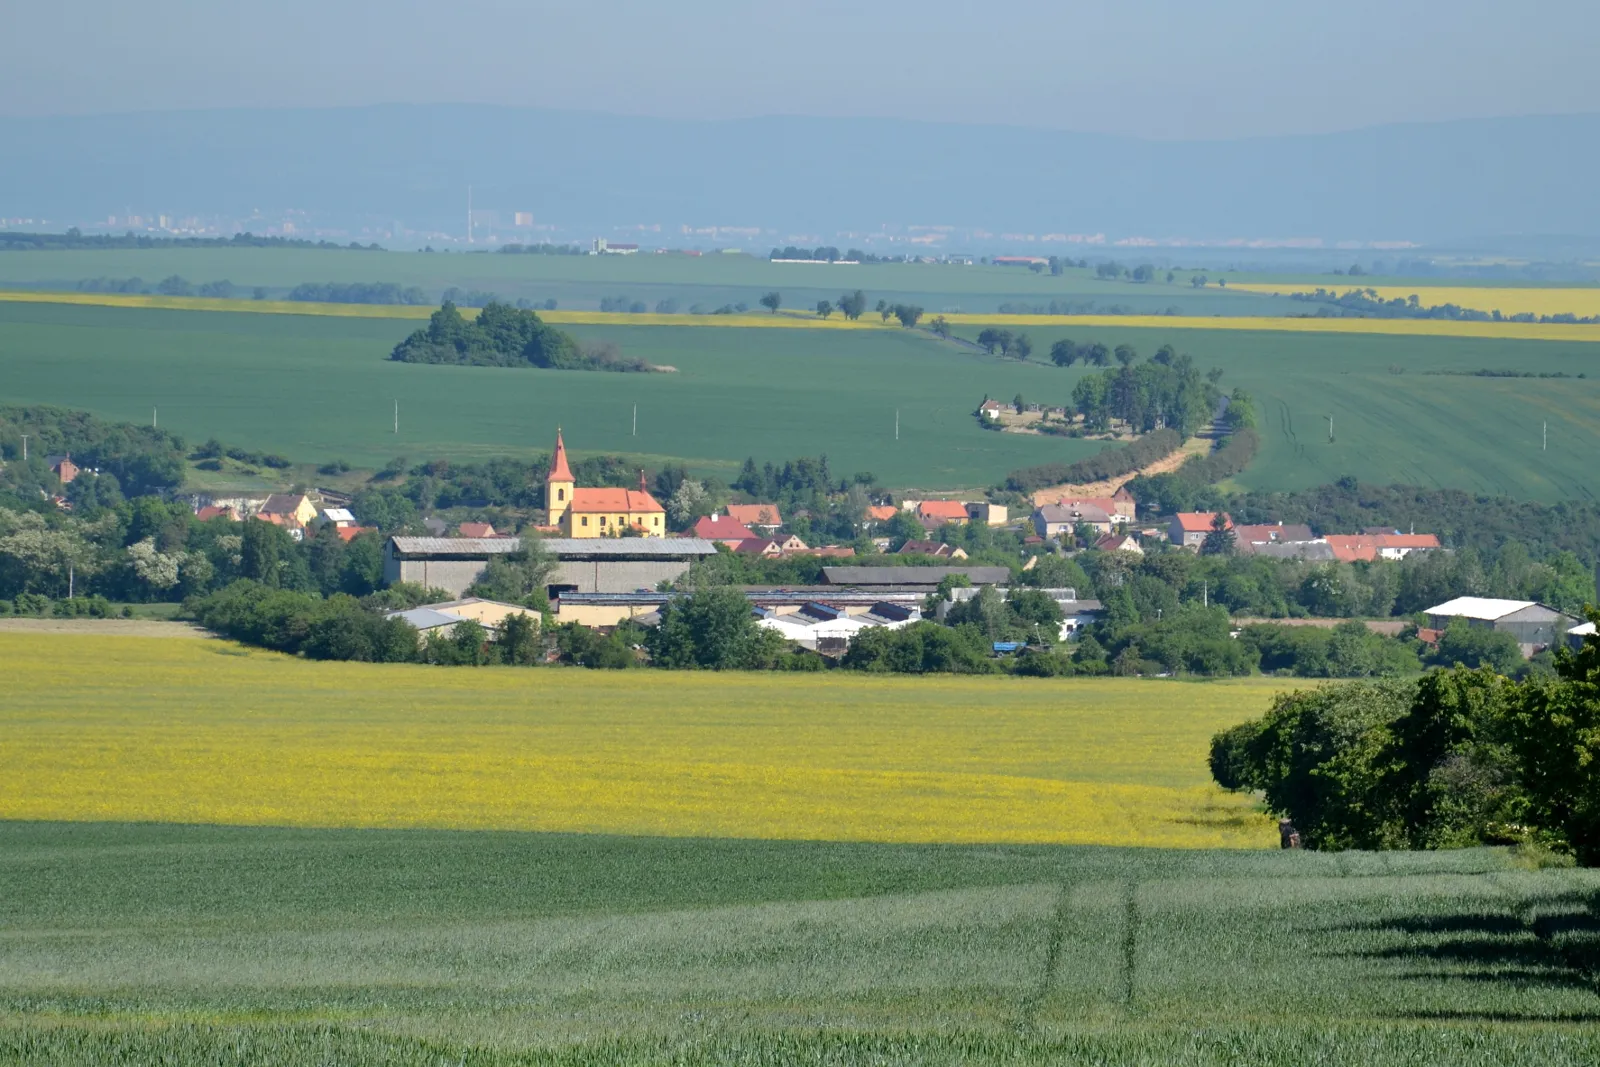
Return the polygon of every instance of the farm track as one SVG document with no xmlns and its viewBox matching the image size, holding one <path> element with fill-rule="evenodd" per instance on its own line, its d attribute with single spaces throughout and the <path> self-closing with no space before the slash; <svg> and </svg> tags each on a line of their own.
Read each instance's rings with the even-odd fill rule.
<svg viewBox="0 0 1600 1067">
<path fill-rule="evenodd" d="M 1174 472 L 1192 457 L 1205 455 L 1210 449 L 1211 442 L 1207 437 L 1197 435 L 1188 439 L 1176 450 L 1163 458 L 1127 474 L 1096 482 L 1077 485 L 1066 483 L 1034 491 L 1033 502 L 1035 507 L 1056 502 L 1067 497 L 1109 497 L 1124 485 L 1141 476 L 1148 477 Z"/>
</svg>

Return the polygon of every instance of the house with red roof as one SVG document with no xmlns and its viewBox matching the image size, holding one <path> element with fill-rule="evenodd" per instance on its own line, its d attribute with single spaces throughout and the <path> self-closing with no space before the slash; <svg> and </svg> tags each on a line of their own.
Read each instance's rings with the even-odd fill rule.
<svg viewBox="0 0 1600 1067">
<path fill-rule="evenodd" d="M 459 525 L 459 536 L 465 538 L 494 538 L 499 536 L 492 524 L 480 522 L 464 522 Z"/>
<path fill-rule="evenodd" d="M 1212 529 L 1217 513 L 1203 512 L 1180 512 L 1175 514 L 1169 526 L 1168 535 L 1170 542 L 1176 546 L 1198 549 Z M 1232 519 L 1224 514 L 1224 528 L 1231 530 L 1233 526 Z"/>
<path fill-rule="evenodd" d="M 1331 534 L 1324 537 L 1338 562 L 1372 561 L 1377 559 L 1396 560 L 1401 559 L 1413 552 L 1437 550 L 1443 548 L 1437 536 L 1432 534 L 1364 533 L 1348 535 Z"/>
<path fill-rule="evenodd" d="M 741 542 L 760 539 L 748 528 L 725 515 L 713 515 L 699 518 L 692 528 L 692 535 L 707 540 L 720 542 L 736 550 Z"/>
<path fill-rule="evenodd" d="M 784 524 L 777 505 L 757 503 L 759 504 L 729 504 L 726 509 L 728 517 L 733 520 L 770 536 Z"/>
<path fill-rule="evenodd" d="M 235 522 L 240 521 L 239 513 L 234 507 L 225 505 L 208 505 L 200 508 L 196 513 L 196 518 L 200 521 L 204 522 L 219 518 L 223 518 Z"/>
<path fill-rule="evenodd" d="M 965 502 L 930 500 L 918 502 L 916 514 L 925 527 L 934 528 L 948 524 L 965 525 L 970 518 Z"/>
</svg>

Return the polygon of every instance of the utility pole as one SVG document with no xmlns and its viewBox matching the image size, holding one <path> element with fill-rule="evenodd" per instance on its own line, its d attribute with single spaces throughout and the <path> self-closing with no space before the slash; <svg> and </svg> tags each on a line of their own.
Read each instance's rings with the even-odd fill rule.
<svg viewBox="0 0 1600 1067">
<path fill-rule="evenodd" d="M 632 410 L 632 436 L 637 437 L 637 404 L 635 403 Z"/>
<path fill-rule="evenodd" d="M 69 600 L 74 599 L 75 581 L 75 561 L 69 561 Z"/>
<path fill-rule="evenodd" d="M 153 406 L 152 413 L 152 428 L 158 428 L 158 409 Z"/>
<path fill-rule="evenodd" d="M 1203 579 L 1203 607 L 1208 609 L 1209 605 L 1208 584 L 1208 579 Z"/>
<path fill-rule="evenodd" d="M 899 414 L 898 409 L 895 409 L 895 440 L 898 441 L 900 437 L 899 432 Z"/>
<path fill-rule="evenodd" d="M 398 434 L 398 401 L 396 397 L 394 404 L 394 414 L 393 433 Z"/>
<path fill-rule="evenodd" d="M 1547 451 L 1548 447 L 1548 423 L 1546 420 L 1543 424 L 1543 430 L 1542 451 Z"/>
<path fill-rule="evenodd" d="M 1325 416 L 1328 423 L 1328 439 L 1330 443 L 1334 441 L 1333 417 L 1330 415 Z"/>
<path fill-rule="evenodd" d="M 28 442 L 30 435 L 23 434 L 21 437 L 23 447 L 22 450 L 22 454 L 23 462 L 26 463 L 28 459 Z"/>
</svg>

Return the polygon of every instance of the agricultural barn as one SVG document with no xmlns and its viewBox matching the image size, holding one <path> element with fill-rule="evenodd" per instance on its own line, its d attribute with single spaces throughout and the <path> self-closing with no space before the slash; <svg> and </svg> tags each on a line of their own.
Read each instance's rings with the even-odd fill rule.
<svg viewBox="0 0 1600 1067">
<path fill-rule="evenodd" d="M 1455 619 L 1464 619 L 1471 626 L 1488 628 L 1513 634 L 1526 655 L 1561 641 L 1578 620 L 1572 616 L 1535 602 L 1469 596 L 1457 598 L 1426 610 L 1429 628 L 1443 630 Z"/>
<path fill-rule="evenodd" d="M 885 587 L 932 590 L 948 576 L 958 574 L 967 577 L 973 586 L 997 585 L 1010 579 L 1010 568 L 993 566 L 947 567 L 920 567 L 872 566 L 854 567 L 823 567 L 824 581 L 831 586 L 846 586 L 862 588 Z"/>
<path fill-rule="evenodd" d="M 671 581 L 685 573 L 694 561 L 717 553 L 714 544 L 699 538 L 549 538 L 539 541 L 540 548 L 558 561 L 550 583 L 552 596 L 564 591 L 617 593 L 653 588 L 662 581 Z M 458 597 L 483 573 L 491 556 L 506 555 L 520 550 L 521 538 L 482 538 L 391 537 L 385 555 L 385 580 L 389 583 L 404 581 L 442 589 Z"/>
<path fill-rule="evenodd" d="M 785 589 L 747 587 L 743 590 L 753 609 L 774 617 L 790 617 L 812 602 L 825 603 L 853 617 L 869 615 L 889 621 L 897 621 L 901 616 L 895 613 L 918 613 L 929 591 L 928 587 L 847 589 L 831 586 L 810 586 Z M 562 592 L 556 600 L 555 617 L 559 623 L 575 622 L 592 627 L 612 626 L 625 619 L 633 619 L 645 625 L 655 625 L 660 608 L 676 594 L 664 592 L 598 593 Z"/>
</svg>

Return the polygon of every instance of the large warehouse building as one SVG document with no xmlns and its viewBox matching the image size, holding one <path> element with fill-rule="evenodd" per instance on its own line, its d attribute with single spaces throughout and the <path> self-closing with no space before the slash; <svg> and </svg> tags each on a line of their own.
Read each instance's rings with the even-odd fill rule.
<svg viewBox="0 0 1600 1067">
<path fill-rule="evenodd" d="M 660 582 L 676 580 L 695 561 L 717 553 L 713 543 L 699 538 L 543 538 L 538 542 L 541 549 L 558 560 L 549 592 L 622 593 L 655 589 Z M 385 553 L 385 580 L 390 584 L 403 581 L 443 590 L 458 598 L 483 573 L 491 556 L 512 554 L 521 548 L 521 538 L 449 538 L 396 536 L 391 538 Z"/>
</svg>

